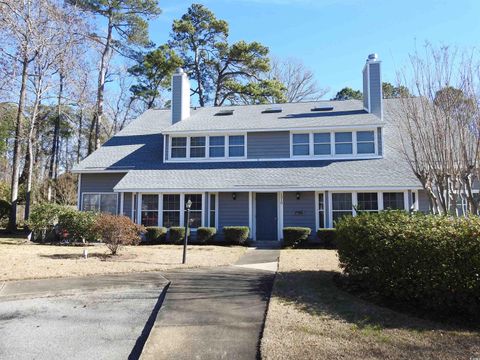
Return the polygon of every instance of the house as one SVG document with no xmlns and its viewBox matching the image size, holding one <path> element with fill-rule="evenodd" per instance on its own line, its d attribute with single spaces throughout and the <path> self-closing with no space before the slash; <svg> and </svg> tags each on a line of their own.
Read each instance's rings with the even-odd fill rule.
<svg viewBox="0 0 480 360">
<path fill-rule="evenodd" d="M 335 220 L 346 214 L 355 214 L 356 210 L 376 211 L 388 208 L 428 210 L 428 200 L 417 179 L 401 154 L 395 112 L 400 100 L 382 100 L 381 63 L 374 53 L 368 57 L 363 70 L 363 102 L 358 100 L 305 102 L 270 105 L 256 105 L 192 108 L 190 104 L 190 87 L 187 75 L 179 68 L 172 78 L 172 110 L 148 110 L 75 167 L 74 171 L 80 174 L 78 200 L 80 210 L 96 210 L 125 215 L 146 226 L 183 226 L 185 222 L 185 203 L 191 199 L 191 226 L 193 230 L 201 226 L 215 227 L 220 230 L 225 226 L 248 226 L 253 240 L 280 240 L 283 226 L 299 226 L 312 228 L 333 227 Z"/>
</svg>

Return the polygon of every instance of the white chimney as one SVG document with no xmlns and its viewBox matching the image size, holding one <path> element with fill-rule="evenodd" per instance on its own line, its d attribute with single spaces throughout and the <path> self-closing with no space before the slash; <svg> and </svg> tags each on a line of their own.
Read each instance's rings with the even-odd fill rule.
<svg viewBox="0 0 480 360">
<path fill-rule="evenodd" d="M 178 68 L 172 78 L 172 100 L 171 104 L 172 122 L 174 124 L 180 121 L 187 119 L 190 115 L 190 83 L 187 75 L 182 68 Z"/>
<path fill-rule="evenodd" d="M 382 101 L 383 97 L 382 90 L 381 67 L 381 61 L 378 60 L 378 55 L 374 53 L 369 55 L 366 61 L 366 63 L 363 69 L 363 106 L 366 111 L 375 115 L 381 119 L 383 119 L 383 105 Z"/>
</svg>

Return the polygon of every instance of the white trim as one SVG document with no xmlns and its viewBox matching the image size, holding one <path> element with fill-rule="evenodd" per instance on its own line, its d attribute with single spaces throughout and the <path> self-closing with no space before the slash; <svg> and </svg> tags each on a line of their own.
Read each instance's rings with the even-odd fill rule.
<svg viewBox="0 0 480 360">
<path fill-rule="evenodd" d="M 277 240 L 279 241 L 281 240 L 283 236 L 284 210 L 283 206 L 284 204 L 283 193 L 284 192 L 281 191 L 277 192 Z"/>
<path fill-rule="evenodd" d="M 249 228 L 252 233 L 253 231 L 253 225 L 254 221 L 253 216 L 253 194 L 254 193 L 250 192 L 248 194 L 248 198 L 249 216 Z M 254 238 L 253 234 L 250 234 L 250 235 L 252 239 Z"/>
<path fill-rule="evenodd" d="M 395 191 L 402 192 L 406 190 L 419 190 L 424 189 L 420 186 L 417 187 L 413 186 L 391 186 L 363 187 L 359 186 L 355 187 L 320 187 L 316 186 L 314 187 L 290 186 L 292 187 L 284 186 L 286 187 L 258 188 L 254 187 L 244 188 L 239 187 L 225 188 L 203 188 L 185 189 L 157 188 L 159 189 L 128 188 L 114 189 L 114 192 L 134 192 L 167 193 L 171 194 L 190 193 L 213 192 L 246 192 L 250 191 L 255 192 L 267 192 L 290 191 L 328 191 L 343 192 L 352 191 L 365 192 L 388 191 Z"/>
<path fill-rule="evenodd" d="M 238 157 L 228 158 L 219 158 L 199 159 L 195 159 L 195 162 L 191 159 L 184 159 L 166 160 L 166 163 L 205 163 L 226 162 L 230 162 L 234 161 L 241 162 L 262 162 L 266 161 L 270 162 L 287 161 L 310 160 L 357 160 L 378 159 L 382 159 L 384 155 L 370 154 L 360 154 L 357 156 L 351 156 L 353 155 L 345 156 L 341 155 L 331 156 L 326 155 L 302 156 L 296 156 L 289 158 L 242 158 Z"/>
<path fill-rule="evenodd" d="M 320 228 L 319 213 L 320 209 L 319 208 L 319 194 L 323 194 L 323 207 L 324 205 L 323 214 L 323 219 L 325 228 L 327 228 L 327 221 L 328 215 L 326 210 L 326 206 L 327 198 L 325 192 L 326 191 L 315 191 L 314 195 L 315 197 L 315 224 L 316 228 L 315 231 L 319 229 Z"/>
<path fill-rule="evenodd" d="M 158 195 L 159 199 L 158 202 L 159 206 L 158 221 L 158 227 L 163 227 L 163 194 L 159 193 Z"/>
<path fill-rule="evenodd" d="M 120 194 L 120 215 L 123 216 L 124 216 L 124 194 L 126 193 L 122 192 Z"/>
<path fill-rule="evenodd" d="M 131 215 L 130 219 L 131 218 L 134 223 L 137 220 L 134 217 L 135 205 L 136 207 L 135 200 L 135 194 L 133 191 L 131 194 Z"/>
<path fill-rule="evenodd" d="M 384 193 L 380 191 L 378 192 L 377 193 L 377 199 L 378 207 L 378 211 L 380 211 L 384 210 L 383 194 Z"/>
<path fill-rule="evenodd" d="M 99 169 L 87 169 L 73 170 L 70 172 L 75 173 L 81 174 L 84 173 L 127 173 L 131 170 L 135 170 L 135 167 L 131 167 L 129 166 L 124 169 L 120 170 Z"/>
<path fill-rule="evenodd" d="M 141 224 L 141 213 L 142 197 L 143 193 L 139 192 L 137 194 L 137 209 L 136 213 L 137 219 L 137 224 Z"/>
<path fill-rule="evenodd" d="M 252 198 L 253 202 L 252 207 L 252 240 L 256 241 L 257 240 L 256 235 L 256 192 L 252 192 Z"/>
<path fill-rule="evenodd" d="M 77 189 L 77 210 L 81 210 L 82 205 L 81 186 L 81 179 L 82 175 L 81 172 L 78 176 Z"/>
<path fill-rule="evenodd" d="M 184 130 L 174 131 L 162 130 L 162 134 L 166 135 L 183 136 L 202 134 L 226 134 L 224 133 L 233 134 L 239 134 L 251 132 L 260 132 L 283 131 L 291 131 L 294 125 L 292 122 L 291 126 L 285 127 L 285 128 L 276 126 L 271 128 L 248 128 L 221 130 L 223 129 L 195 130 Z M 317 126 L 299 127 L 295 127 L 295 131 L 312 131 L 329 129 L 348 129 L 354 127 L 354 128 L 375 127 L 382 127 L 386 124 L 383 122 L 374 122 L 369 124 L 347 125 L 325 125 Z"/>
<path fill-rule="evenodd" d="M 409 201 L 409 195 L 408 191 L 404 191 L 403 194 L 404 194 L 403 199 L 404 197 L 404 209 L 405 211 L 409 211 L 410 210 Z"/>
</svg>

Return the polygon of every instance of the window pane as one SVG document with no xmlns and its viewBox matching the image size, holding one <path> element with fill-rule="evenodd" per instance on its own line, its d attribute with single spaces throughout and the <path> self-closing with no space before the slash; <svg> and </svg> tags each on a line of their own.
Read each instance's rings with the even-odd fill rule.
<svg viewBox="0 0 480 360">
<path fill-rule="evenodd" d="M 230 146 L 229 149 L 229 156 L 232 157 L 240 157 L 244 156 L 244 149 L 243 145 L 241 146 Z"/>
<path fill-rule="evenodd" d="M 171 153 L 172 158 L 186 158 L 186 148 L 172 148 Z"/>
<path fill-rule="evenodd" d="M 377 211 L 378 209 L 378 202 L 377 193 L 358 193 L 357 196 L 357 205 L 359 210 L 362 211 Z"/>
<path fill-rule="evenodd" d="M 225 145 L 225 137 L 223 136 L 210 136 L 209 140 L 210 146 L 214 145 L 217 146 L 221 146 Z"/>
<path fill-rule="evenodd" d="M 374 141 L 374 132 L 372 131 L 358 131 L 357 134 L 357 141 L 361 141 L 365 142 Z"/>
<path fill-rule="evenodd" d="M 212 157 L 224 157 L 225 155 L 225 149 L 222 145 L 222 147 L 210 147 L 209 152 L 209 156 Z"/>
<path fill-rule="evenodd" d="M 117 195 L 115 194 L 101 194 L 100 201 L 100 211 L 103 212 L 113 214 L 117 214 Z"/>
<path fill-rule="evenodd" d="M 190 157 L 195 158 L 201 158 L 205 157 L 205 147 L 191 147 L 190 150 Z"/>
<path fill-rule="evenodd" d="M 202 195 L 200 194 L 185 194 L 185 206 L 189 199 L 192 203 L 191 208 L 192 212 L 194 210 L 202 210 Z"/>
<path fill-rule="evenodd" d="M 401 192 L 390 192 L 388 193 L 383 193 L 383 206 L 385 210 L 389 209 L 396 210 L 404 210 L 404 194 Z"/>
<path fill-rule="evenodd" d="M 244 136 L 242 135 L 238 135 L 234 136 L 229 136 L 229 145 L 244 145 Z"/>
<path fill-rule="evenodd" d="M 158 211 L 142 211 L 141 216 L 141 224 L 145 226 L 158 226 Z"/>
<path fill-rule="evenodd" d="M 82 210 L 87 211 L 98 211 L 100 206 L 100 195 L 98 194 L 84 194 L 83 197 L 83 201 Z"/>
<path fill-rule="evenodd" d="M 180 211 L 180 195 L 176 194 L 166 194 L 164 195 L 163 196 L 163 210 L 175 210 Z"/>
<path fill-rule="evenodd" d="M 339 220 L 345 216 L 351 216 L 352 214 L 352 212 L 340 211 L 336 211 L 338 212 L 333 212 L 332 215 L 333 222 L 335 223 Z"/>
<path fill-rule="evenodd" d="M 215 211 L 210 211 L 210 227 L 216 227 L 215 218 Z"/>
<path fill-rule="evenodd" d="M 314 154 L 317 155 L 330 155 L 331 153 L 330 144 L 315 144 L 314 147 Z"/>
<path fill-rule="evenodd" d="M 211 194 L 210 197 L 210 210 L 215 210 L 216 208 L 216 196 L 215 194 Z"/>
<path fill-rule="evenodd" d="M 191 137 L 190 142 L 190 146 L 196 147 L 200 147 L 205 146 L 205 137 Z"/>
<path fill-rule="evenodd" d="M 330 143 L 330 133 L 315 133 L 314 136 L 314 143 Z"/>
<path fill-rule="evenodd" d="M 362 154 L 372 154 L 375 152 L 374 143 L 358 143 L 357 146 L 357 153 Z"/>
<path fill-rule="evenodd" d="M 339 132 L 335 133 L 335 142 L 352 142 L 352 133 L 350 132 Z"/>
<path fill-rule="evenodd" d="M 172 146 L 185 147 L 186 147 L 187 139 L 186 137 L 173 137 L 172 140 Z"/>
<path fill-rule="evenodd" d="M 332 195 L 332 210 L 346 210 L 350 211 L 351 214 L 352 210 L 352 194 L 350 193 L 335 193 L 333 194 Z"/>
<path fill-rule="evenodd" d="M 202 215 L 201 211 L 190 211 L 189 218 L 189 227 L 194 229 L 200 227 L 201 227 L 201 221 Z M 186 222 L 187 220 L 187 213 L 185 210 L 184 221 Z M 185 224 L 184 226 L 186 226 L 186 223 Z"/>
<path fill-rule="evenodd" d="M 164 211 L 163 214 L 163 226 L 169 228 L 173 226 L 180 226 L 180 212 L 178 211 Z"/>
<path fill-rule="evenodd" d="M 309 143 L 309 134 L 293 134 L 293 144 L 300 144 Z"/>
<path fill-rule="evenodd" d="M 353 148 L 352 144 L 336 144 L 335 147 L 335 153 L 338 154 L 352 154 L 353 152 Z"/>
<path fill-rule="evenodd" d="M 142 195 L 142 202 L 141 209 L 144 210 L 150 210 L 157 211 L 158 209 L 158 195 L 156 195 L 150 194 L 152 195 Z"/>
<path fill-rule="evenodd" d="M 293 145 L 293 155 L 309 155 L 309 145 Z"/>
<path fill-rule="evenodd" d="M 318 196 L 319 214 L 318 212 L 319 220 L 319 226 L 320 228 L 324 228 L 325 227 L 324 214 L 324 195 L 323 193 L 319 193 Z"/>
<path fill-rule="evenodd" d="M 319 201 L 319 210 L 322 211 L 324 210 L 324 197 L 323 193 L 319 194 L 318 193 Z"/>
</svg>

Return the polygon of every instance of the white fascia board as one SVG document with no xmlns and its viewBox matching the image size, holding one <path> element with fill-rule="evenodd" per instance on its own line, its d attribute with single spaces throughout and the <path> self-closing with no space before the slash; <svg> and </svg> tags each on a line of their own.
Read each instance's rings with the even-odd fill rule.
<svg viewBox="0 0 480 360">
<path fill-rule="evenodd" d="M 113 188 L 114 192 L 126 192 L 159 193 L 168 193 L 213 192 L 278 192 L 301 191 L 341 191 L 339 192 L 358 191 L 372 192 L 381 191 L 394 191 L 417 190 L 424 189 L 420 186 L 416 185 L 411 185 L 409 186 L 388 186 L 366 187 L 357 186 L 357 187 L 349 186 L 351 187 L 304 187 L 300 186 L 282 187 L 246 187 L 218 188 L 147 188 L 149 189 L 141 188 Z"/>
</svg>

